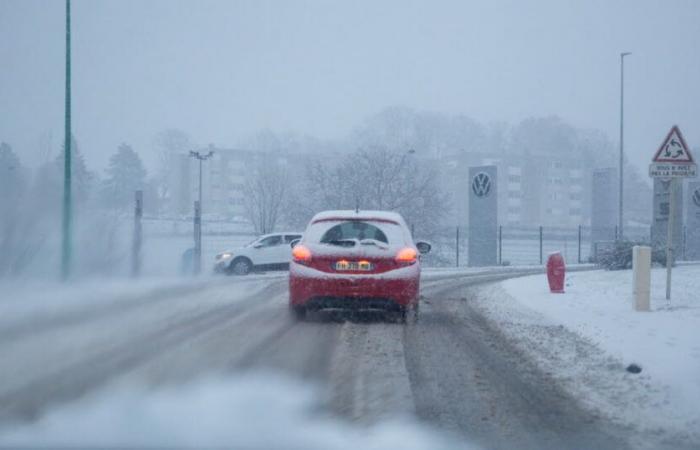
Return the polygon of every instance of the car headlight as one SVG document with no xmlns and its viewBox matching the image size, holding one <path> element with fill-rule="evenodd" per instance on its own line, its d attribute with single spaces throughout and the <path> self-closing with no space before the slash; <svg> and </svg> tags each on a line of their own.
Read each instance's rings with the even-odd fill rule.
<svg viewBox="0 0 700 450">
<path fill-rule="evenodd" d="M 229 252 L 224 252 L 217 255 L 216 254 L 216 259 L 219 260 L 229 259 L 232 258 L 233 254 Z"/>
</svg>

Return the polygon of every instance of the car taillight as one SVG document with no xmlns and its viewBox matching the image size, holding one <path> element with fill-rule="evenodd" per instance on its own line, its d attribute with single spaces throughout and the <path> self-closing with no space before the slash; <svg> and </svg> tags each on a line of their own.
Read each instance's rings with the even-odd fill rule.
<svg viewBox="0 0 700 450">
<path fill-rule="evenodd" d="M 417 256 L 418 256 L 417 252 L 414 248 L 408 247 L 403 249 L 398 252 L 396 258 L 396 262 L 400 265 L 408 266 L 414 264 L 417 260 Z"/>
<path fill-rule="evenodd" d="M 311 262 L 312 257 L 311 252 L 308 248 L 302 245 L 297 244 L 292 250 L 292 257 L 294 261 L 300 264 L 307 265 Z"/>
</svg>

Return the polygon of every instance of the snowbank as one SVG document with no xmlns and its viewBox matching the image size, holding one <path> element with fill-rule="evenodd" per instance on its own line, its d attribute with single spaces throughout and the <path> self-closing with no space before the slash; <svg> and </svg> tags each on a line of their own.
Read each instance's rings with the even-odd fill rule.
<svg viewBox="0 0 700 450">
<path fill-rule="evenodd" d="M 132 447 L 199 448 L 208 447 L 262 449 L 428 449 L 466 448 L 410 419 L 404 419 L 379 423 L 367 428 L 345 423 L 331 417 L 319 408 L 316 393 L 312 387 L 278 375 L 257 373 L 222 379 L 211 379 L 155 391 L 123 385 L 86 399 L 52 411 L 35 423 L 0 430 L 0 446 L 79 447 Z"/>
<path fill-rule="evenodd" d="M 501 284 L 510 299 L 487 306 L 488 311 L 501 322 L 506 333 L 515 337 L 532 350 L 537 349 L 542 363 L 584 396 L 586 401 L 616 417 L 648 429 L 666 430 L 687 435 L 699 443 L 700 439 L 700 265 L 674 268 L 672 298 L 668 305 L 665 299 L 665 269 L 652 269 L 651 312 L 635 312 L 633 306 L 631 271 L 600 271 L 575 273 L 567 275 L 566 294 L 549 294 L 544 274 L 505 281 Z M 574 333 L 581 338 L 574 348 L 567 348 L 564 331 Z M 643 372 L 637 376 L 623 370 L 632 363 L 641 366 Z M 498 298 L 498 291 L 490 294 L 492 300 Z M 581 342 L 591 344 L 589 351 Z M 598 366 L 590 366 L 593 360 Z"/>
</svg>

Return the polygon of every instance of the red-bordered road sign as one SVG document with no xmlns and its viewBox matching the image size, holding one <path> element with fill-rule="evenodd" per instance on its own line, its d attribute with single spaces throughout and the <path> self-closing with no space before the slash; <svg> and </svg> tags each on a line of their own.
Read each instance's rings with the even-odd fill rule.
<svg viewBox="0 0 700 450">
<path fill-rule="evenodd" d="M 649 176 L 655 178 L 670 178 L 693 177 L 697 177 L 697 168 L 692 155 L 678 127 L 674 125 L 669 132 L 653 158 L 652 163 L 649 167 Z"/>
<path fill-rule="evenodd" d="M 692 155 L 678 127 L 674 125 L 669 132 L 652 160 L 653 162 L 680 163 L 694 163 Z"/>
</svg>

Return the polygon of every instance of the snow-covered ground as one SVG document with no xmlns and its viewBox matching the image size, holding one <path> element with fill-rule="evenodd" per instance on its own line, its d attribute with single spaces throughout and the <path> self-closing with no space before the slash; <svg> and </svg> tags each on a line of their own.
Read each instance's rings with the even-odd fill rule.
<svg viewBox="0 0 700 450">
<path fill-rule="evenodd" d="M 253 288 L 257 289 L 273 280 L 284 279 L 288 276 L 288 271 L 270 271 L 247 275 L 243 277 L 229 277 L 220 275 L 206 274 L 199 277 L 185 276 L 145 276 L 140 278 L 118 277 L 85 277 L 69 283 L 63 283 L 53 279 L 12 279 L 0 281 L 0 325 L 39 315 L 66 314 L 85 307 L 103 306 L 122 302 L 147 301 L 152 297 L 187 292 L 214 286 L 235 286 L 237 292 L 245 292 Z M 511 266 L 513 267 L 447 268 L 422 268 L 422 280 L 429 281 L 488 273 L 506 273 L 525 270 L 541 270 L 541 266 Z"/>
<path fill-rule="evenodd" d="M 74 282 L 64 283 L 53 280 L 38 281 L 10 280 L 0 282 L 0 325 L 40 316 L 47 316 L 69 314 L 81 309 L 113 305 L 118 307 L 118 303 L 146 302 L 165 296 L 193 292 L 206 287 L 219 286 L 234 286 L 236 295 L 245 293 L 253 289 L 259 289 L 273 280 L 288 276 L 283 272 L 269 272 L 233 279 L 229 277 L 206 275 L 199 277 L 146 277 L 137 279 L 118 277 L 89 277 Z"/>
<path fill-rule="evenodd" d="M 543 366 L 572 390 L 585 402 L 612 418 L 642 429 L 700 442 L 700 265 L 686 265 L 674 269 L 672 299 L 668 304 L 665 298 L 665 269 L 652 269 L 651 312 L 636 312 L 632 303 L 632 271 L 598 271 L 570 273 L 567 277 L 565 294 L 550 294 L 544 274 L 509 280 L 495 286 L 484 288 L 485 298 L 480 304 L 491 318 L 526 351 L 533 354 Z M 629 374 L 625 369 L 632 362 L 642 367 L 641 374 Z"/>
<path fill-rule="evenodd" d="M 409 418 L 381 422 L 369 427 L 354 425 L 331 417 L 320 408 L 318 394 L 312 386 L 277 374 L 263 373 L 249 373 L 225 378 L 209 379 L 157 390 L 150 390 L 140 386 L 121 385 L 52 411 L 37 422 L 18 427 L 0 429 L 0 446 L 62 447 L 159 447 L 195 448 L 212 447 L 257 449 L 437 449 L 470 448 Z"/>
</svg>

